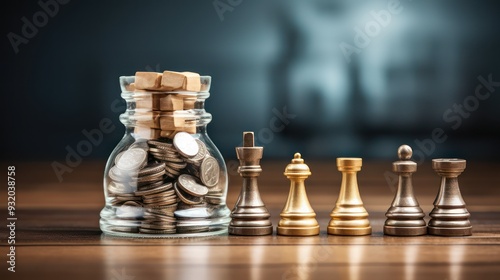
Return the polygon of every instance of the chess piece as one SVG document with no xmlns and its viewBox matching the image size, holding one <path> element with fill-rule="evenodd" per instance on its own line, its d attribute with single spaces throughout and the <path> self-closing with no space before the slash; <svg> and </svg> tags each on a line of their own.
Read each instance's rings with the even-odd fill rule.
<svg viewBox="0 0 500 280">
<path fill-rule="evenodd" d="M 316 215 L 310 204 L 307 196 L 304 182 L 311 174 L 309 167 L 304 162 L 300 153 L 295 153 L 294 158 L 285 170 L 284 175 L 291 181 L 289 195 L 286 203 L 280 215 L 281 219 L 277 228 L 277 233 L 280 235 L 295 236 L 309 236 L 318 235 L 320 231 L 319 225 L 316 219 L 315 220 Z"/>
<path fill-rule="evenodd" d="M 460 159 L 432 159 L 432 166 L 436 173 L 442 177 L 441 182 L 440 189 L 434 203 L 434 208 L 429 215 L 431 219 L 428 226 L 428 233 L 433 235 L 452 236 L 466 236 L 472 234 L 472 228 L 469 220 L 470 214 L 467 210 L 459 189 L 458 176 L 466 169 L 466 160 Z"/>
<path fill-rule="evenodd" d="M 412 178 L 412 174 L 417 171 L 417 164 L 410 160 L 412 156 L 412 150 L 410 146 L 406 145 L 399 146 L 398 153 L 399 161 L 394 162 L 392 166 L 392 170 L 399 175 L 398 186 L 397 192 L 392 202 L 391 207 L 387 210 L 386 215 L 387 219 L 384 226 L 384 234 L 388 235 L 405 236 L 412 236 L 425 235 L 427 232 L 426 222 L 424 220 L 425 215 L 413 193 Z"/>
<path fill-rule="evenodd" d="M 234 209 L 231 214 L 232 220 L 229 225 L 229 234 L 238 235 L 267 235 L 272 234 L 273 228 L 270 219 L 270 215 L 263 202 L 260 196 L 257 182 L 257 178 L 262 171 L 260 164 L 259 164 L 263 154 L 263 147 L 254 147 L 254 132 L 243 132 L 243 147 L 237 147 L 236 151 L 240 164 L 238 171 L 243 178 L 243 183 L 242 188 Z"/>
<path fill-rule="evenodd" d="M 372 230 L 368 218 L 368 213 L 365 209 L 362 201 L 360 197 L 357 181 L 357 172 L 361 170 L 362 162 L 362 158 L 337 158 L 337 164 L 338 170 L 342 172 L 342 182 L 339 196 L 335 207 L 330 215 L 331 219 L 328 226 L 328 234 L 339 235 L 370 235 Z"/>
</svg>

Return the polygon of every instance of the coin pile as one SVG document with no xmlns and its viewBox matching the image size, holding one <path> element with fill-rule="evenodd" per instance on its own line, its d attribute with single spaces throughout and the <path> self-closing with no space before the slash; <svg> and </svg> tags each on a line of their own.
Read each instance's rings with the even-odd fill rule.
<svg viewBox="0 0 500 280">
<path fill-rule="evenodd" d="M 219 180 L 220 168 L 216 159 L 211 156 L 205 144 L 200 140 L 185 132 L 178 132 L 172 140 L 167 138 L 152 140 L 139 139 L 115 157 L 115 161 L 108 174 L 110 180 L 107 187 L 111 205 L 117 206 L 116 217 L 122 220 L 140 220 L 140 224 L 129 226 L 120 225 L 112 228 L 112 230 L 124 232 L 136 232 L 154 234 L 188 233 L 208 231 L 210 222 L 210 209 L 209 204 L 219 204 L 223 192 L 215 188 Z"/>
</svg>

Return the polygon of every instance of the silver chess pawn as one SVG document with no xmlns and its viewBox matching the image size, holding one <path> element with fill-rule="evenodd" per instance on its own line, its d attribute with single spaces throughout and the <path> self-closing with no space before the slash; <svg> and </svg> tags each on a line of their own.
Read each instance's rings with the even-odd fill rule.
<svg viewBox="0 0 500 280">
<path fill-rule="evenodd" d="M 412 236 L 425 235 L 427 232 L 426 222 L 424 220 L 425 215 L 413 193 L 412 178 L 412 174 L 417 171 L 417 164 L 410 160 L 412 156 L 412 150 L 410 146 L 406 145 L 399 146 L 398 153 L 399 161 L 394 162 L 392 166 L 392 170 L 399 175 L 397 192 L 392 202 L 391 207 L 387 210 L 386 215 L 387 219 L 384 226 L 384 234 L 388 235 L 405 236 Z"/>
<path fill-rule="evenodd" d="M 229 234 L 238 235 L 267 235 L 272 234 L 273 230 L 272 224 L 270 220 L 270 214 L 266 208 L 260 196 L 257 182 L 257 178 L 262 171 L 260 164 L 260 160 L 263 154 L 263 147 L 254 147 L 254 136 L 253 132 L 243 132 L 243 147 L 237 147 L 236 150 L 240 165 L 238 171 L 243 178 L 243 185 L 234 209 L 231 214 L 232 220 L 229 225 Z"/>
<path fill-rule="evenodd" d="M 451 236 L 466 236 L 472 234 L 472 227 L 469 220 L 470 214 L 467 209 L 459 188 L 458 177 L 466 168 L 466 160 L 460 159 L 432 159 L 432 166 L 436 173 L 442 177 L 439 191 L 434 203 L 434 208 L 429 215 L 431 218 L 428 229 L 430 234 L 434 235 Z"/>
</svg>

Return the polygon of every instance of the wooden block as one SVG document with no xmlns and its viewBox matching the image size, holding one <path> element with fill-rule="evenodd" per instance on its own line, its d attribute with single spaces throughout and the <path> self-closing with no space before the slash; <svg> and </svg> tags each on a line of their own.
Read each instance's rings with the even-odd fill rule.
<svg viewBox="0 0 500 280">
<path fill-rule="evenodd" d="M 185 110 L 194 109 L 196 100 L 196 97 L 188 97 L 183 99 L 183 110 Z"/>
<path fill-rule="evenodd" d="M 160 99 L 157 94 L 153 94 L 145 92 L 146 93 L 140 93 L 136 91 L 133 96 L 134 99 L 136 104 L 136 109 L 141 110 L 149 111 L 153 111 L 160 110 Z"/>
<path fill-rule="evenodd" d="M 186 120 L 184 125 L 183 130 L 184 131 L 188 133 L 192 134 L 196 133 L 196 120 Z"/>
<path fill-rule="evenodd" d="M 164 71 L 161 81 L 161 85 L 163 89 L 168 90 L 181 90 L 197 92 L 201 91 L 201 85 L 200 76 L 198 73 L 188 72 L 184 72 Z"/>
<path fill-rule="evenodd" d="M 162 75 L 161 81 L 161 85 L 164 89 L 169 90 L 180 90 L 182 89 L 185 82 L 186 76 L 183 74 L 179 72 L 171 71 L 164 71 Z"/>
<path fill-rule="evenodd" d="M 195 92 L 199 92 L 201 89 L 200 75 L 198 73 L 188 72 L 182 72 L 182 73 L 185 77 L 184 83 L 183 86 L 183 90 L 191 91 Z"/>
<path fill-rule="evenodd" d="M 157 129 L 149 128 L 150 127 L 135 126 L 134 129 L 134 134 L 136 135 L 132 135 L 136 138 L 153 139 L 155 139 L 160 138 L 161 134 L 161 130 Z"/>
<path fill-rule="evenodd" d="M 127 91 L 131 91 L 131 92 L 136 90 L 135 83 L 132 83 L 128 85 L 127 84 L 126 89 Z"/>
<path fill-rule="evenodd" d="M 190 125 L 196 120 L 193 116 L 171 113 L 162 113 L 160 117 L 160 126 L 162 130 L 178 130 Z"/>
<path fill-rule="evenodd" d="M 161 130 L 160 135 L 162 137 L 173 139 L 175 135 L 179 132 L 186 132 L 191 134 L 195 134 L 196 132 L 196 125 L 194 124 L 195 125 L 190 125 L 177 130 Z"/>
<path fill-rule="evenodd" d="M 168 116 L 162 115 L 164 116 L 160 117 L 160 126 L 162 130 L 175 130 L 184 127 L 185 119 L 186 118 L 180 117 Z"/>
<path fill-rule="evenodd" d="M 164 94 L 166 95 L 159 96 L 159 110 L 164 111 L 172 111 L 183 110 L 184 108 L 184 101 L 182 97 L 178 95 L 170 94 Z"/>
<path fill-rule="evenodd" d="M 161 73 L 151 72 L 136 72 L 135 77 L 135 88 L 137 89 L 152 90 L 158 90 L 162 89 L 161 83 L 162 79 L 162 75 Z"/>
<path fill-rule="evenodd" d="M 152 111 L 146 112 L 136 111 L 134 115 L 130 116 L 130 119 L 135 122 L 135 126 L 147 127 L 151 128 L 160 129 L 160 120 L 161 112 L 157 111 Z"/>
<path fill-rule="evenodd" d="M 136 109 L 140 110 L 155 111 L 175 111 L 184 109 L 184 101 L 182 96 L 176 94 L 160 93 L 149 93 L 147 92 L 143 93 L 139 93 L 136 91 L 134 95 L 134 99 L 136 103 Z"/>
</svg>

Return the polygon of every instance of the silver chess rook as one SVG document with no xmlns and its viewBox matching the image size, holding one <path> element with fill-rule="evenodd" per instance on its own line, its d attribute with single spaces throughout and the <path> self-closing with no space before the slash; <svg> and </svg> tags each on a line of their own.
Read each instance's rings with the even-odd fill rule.
<svg viewBox="0 0 500 280">
<path fill-rule="evenodd" d="M 243 147 L 237 147 L 236 151 L 240 164 L 238 171 L 243 179 L 243 183 L 241 191 L 235 206 L 231 214 L 232 220 L 229 225 L 229 234 L 254 236 L 257 235 L 267 235 L 272 234 L 273 228 L 270 219 L 270 214 L 266 208 L 260 196 L 257 182 L 257 178 L 262 171 L 260 163 L 263 153 L 263 147 L 254 147 L 254 132 L 243 132 Z"/>
<path fill-rule="evenodd" d="M 406 145 L 399 146 L 398 153 L 399 161 L 394 162 L 392 166 L 392 171 L 399 175 L 397 192 L 392 202 L 391 207 L 387 210 L 386 215 L 387 219 L 384 226 L 384 234 L 388 235 L 403 236 L 412 236 L 425 235 L 427 232 L 427 227 L 424 219 L 425 215 L 413 193 L 412 178 L 412 174 L 417 171 L 417 164 L 410 160 L 412 156 L 412 150 L 410 146 Z"/>
<path fill-rule="evenodd" d="M 441 176 L 441 183 L 439 191 L 434 203 L 434 208 L 429 215 L 432 219 L 429 221 L 428 230 L 429 234 L 447 236 L 466 236 L 472 234 L 472 228 L 469 220 L 470 214 L 467 209 L 459 188 L 458 177 L 466 168 L 466 160 L 460 159 L 432 159 L 432 166 L 436 173 Z"/>
</svg>

